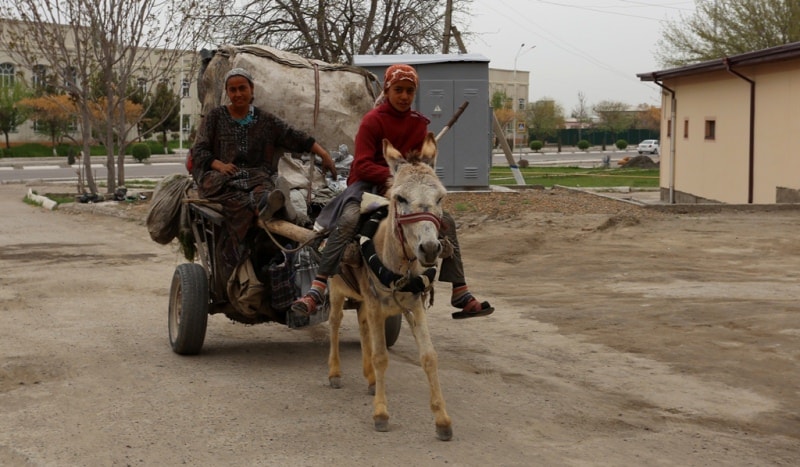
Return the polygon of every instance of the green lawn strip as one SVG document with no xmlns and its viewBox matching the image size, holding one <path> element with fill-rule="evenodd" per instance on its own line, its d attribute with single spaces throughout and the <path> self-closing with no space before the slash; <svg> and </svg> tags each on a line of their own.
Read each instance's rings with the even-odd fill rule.
<svg viewBox="0 0 800 467">
<path fill-rule="evenodd" d="M 558 185 L 576 187 L 607 187 L 626 186 L 638 188 L 657 188 L 659 184 L 659 169 L 599 169 L 595 168 L 587 169 L 575 167 L 531 167 L 519 169 L 527 185 L 541 185 L 547 187 Z M 517 183 L 510 169 L 506 167 L 493 167 L 490 172 L 490 185 L 516 185 Z"/>
</svg>

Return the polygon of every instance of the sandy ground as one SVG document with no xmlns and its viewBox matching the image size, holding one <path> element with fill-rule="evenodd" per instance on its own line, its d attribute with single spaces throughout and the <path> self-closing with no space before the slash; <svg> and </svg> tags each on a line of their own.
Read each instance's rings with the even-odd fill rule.
<svg viewBox="0 0 800 467">
<path fill-rule="evenodd" d="M 450 442 L 437 441 L 427 401 L 427 386 L 407 327 L 390 353 L 388 384 L 390 431 L 379 434 L 372 429 L 371 402 L 361 375 L 356 316 L 346 316 L 343 331 L 343 389 L 327 387 L 327 325 L 294 331 L 276 324 L 246 326 L 212 315 L 202 354 L 187 358 L 172 353 L 167 338 L 167 301 L 171 276 L 182 259 L 175 246 L 152 243 L 141 220 L 63 210 L 50 211 L 22 203 L 25 185 L 1 185 L 0 196 L 0 465 L 26 466 L 151 465 L 426 465 L 471 466 L 800 465 L 800 321 L 797 225 L 799 211 L 763 212 L 728 211 L 660 214 L 618 202 L 570 194 L 571 204 L 553 208 L 554 196 L 545 192 L 493 202 L 500 208 L 510 202 L 525 207 L 512 215 L 487 215 L 461 207 L 461 242 L 472 290 L 499 308 L 490 318 L 452 321 L 446 285 L 440 286 L 429 319 L 455 438 Z"/>
</svg>

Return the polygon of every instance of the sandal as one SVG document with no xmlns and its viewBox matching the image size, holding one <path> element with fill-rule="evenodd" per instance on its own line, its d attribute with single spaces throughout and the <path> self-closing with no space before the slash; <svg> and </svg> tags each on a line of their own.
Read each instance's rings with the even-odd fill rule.
<svg viewBox="0 0 800 467">
<path fill-rule="evenodd" d="M 452 313 L 452 319 L 460 319 L 487 316 L 494 312 L 494 308 L 487 301 L 481 302 L 474 298 L 472 298 L 462 310 Z"/>
<path fill-rule="evenodd" d="M 314 314 L 318 305 L 315 299 L 309 295 L 306 295 L 294 301 L 291 307 L 291 310 L 296 313 L 301 313 L 307 316 Z"/>
</svg>

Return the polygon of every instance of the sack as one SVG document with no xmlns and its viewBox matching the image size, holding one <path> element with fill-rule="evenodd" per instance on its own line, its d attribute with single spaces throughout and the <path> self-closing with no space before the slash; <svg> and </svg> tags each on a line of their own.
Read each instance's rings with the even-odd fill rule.
<svg viewBox="0 0 800 467">
<path fill-rule="evenodd" d="M 169 243 L 179 234 L 181 225 L 181 209 L 186 192 L 191 188 L 193 182 L 189 176 L 181 174 L 175 174 L 166 177 L 159 182 L 154 190 L 146 220 L 148 231 L 152 240 L 164 245 Z"/>
<path fill-rule="evenodd" d="M 323 147 L 332 150 L 343 144 L 353 149 L 354 141 L 362 116 L 372 108 L 381 86 L 376 76 L 364 68 L 345 64 L 331 64 L 318 60 L 308 59 L 296 54 L 262 45 L 224 45 L 215 50 L 212 57 L 204 61 L 198 86 L 198 92 L 202 107 L 202 114 L 206 116 L 211 109 L 228 103 L 223 81 L 226 73 L 233 68 L 241 67 L 249 71 L 254 79 L 254 105 L 272 113 L 293 127 L 308 133 Z"/>
<path fill-rule="evenodd" d="M 228 282 L 227 289 L 229 302 L 244 316 L 252 318 L 256 316 L 261 308 L 263 297 L 264 285 L 258 278 L 255 272 L 252 262 L 248 256 L 234 270 Z"/>
<path fill-rule="evenodd" d="M 296 294 L 291 260 L 285 253 L 281 252 L 272 260 L 268 266 L 268 270 L 271 288 L 271 300 L 270 298 L 271 308 L 275 311 L 283 311 L 289 308 L 297 297 Z"/>
</svg>

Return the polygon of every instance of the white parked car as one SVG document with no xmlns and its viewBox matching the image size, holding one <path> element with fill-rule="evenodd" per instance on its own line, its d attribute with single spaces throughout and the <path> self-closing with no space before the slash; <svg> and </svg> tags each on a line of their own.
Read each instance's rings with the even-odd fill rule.
<svg viewBox="0 0 800 467">
<path fill-rule="evenodd" d="M 644 140 L 638 145 L 637 149 L 639 154 L 648 153 L 655 155 L 657 155 L 659 150 L 659 141 L 650 139 L 651 140 Z"/>
</svg>

